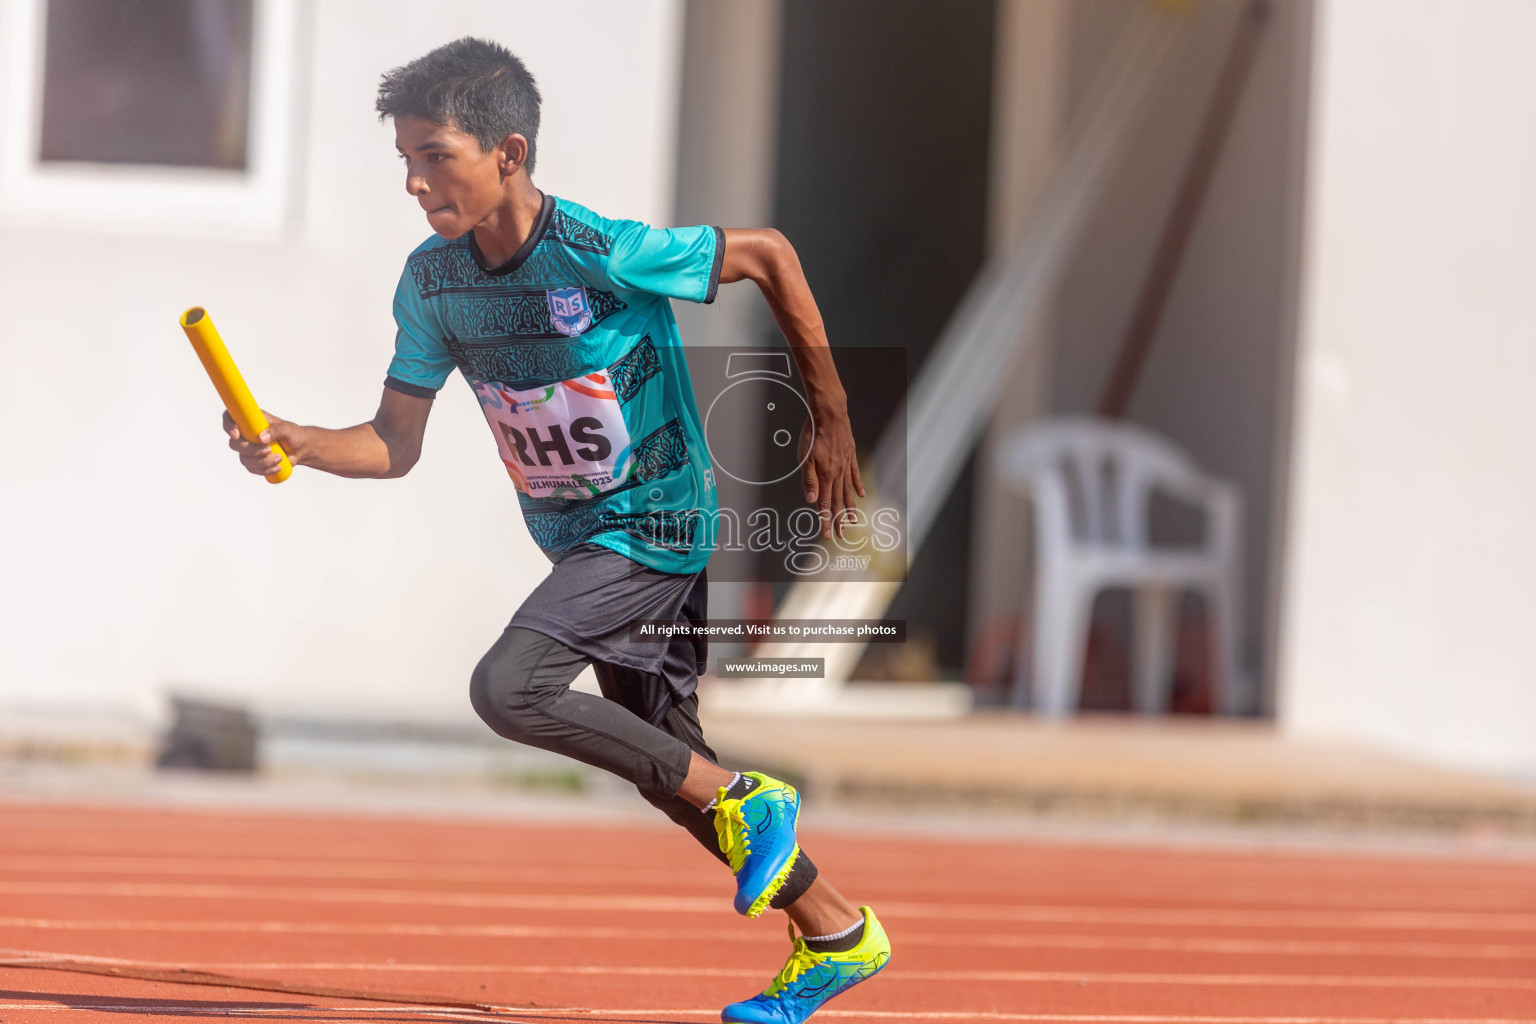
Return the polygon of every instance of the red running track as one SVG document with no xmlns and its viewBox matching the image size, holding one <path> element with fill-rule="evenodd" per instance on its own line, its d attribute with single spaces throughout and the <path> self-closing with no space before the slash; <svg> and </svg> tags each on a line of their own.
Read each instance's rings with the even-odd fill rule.
<svg viewBox="0 0 1536 1024">
<path fill-rule="evenodd" d="M 719 1007 L 763 988 L 789 952 L 781 915 L 749 922 L 731 913 L 729 876 L 676 830 L 400 820 L 0 804 L 0 954 L 132 962 L 136 969 L 184 968 L 299 984 L 528 1007 L 499 1018 L 523 1021 L 716 1021 Z M 1210 1024 L 1449 1024 L 1536 1021 L 1536 864 L 1513 862 L 1068 845 L 1022 841 L 972 842 L 812 833 L 806 843 L 825 873 L 851 897 L 874 906 L 893 937 L 893 961 L 882 975 L 835 1001 L 816 1019 L 854 1022 L 1019 1021 L 1139 1024 L 1192 1021 Z M 0 967 L 0 1024 L 206 1017 L 392 1022 L 492 1019 L 471 1011 Z"/>
</svg>

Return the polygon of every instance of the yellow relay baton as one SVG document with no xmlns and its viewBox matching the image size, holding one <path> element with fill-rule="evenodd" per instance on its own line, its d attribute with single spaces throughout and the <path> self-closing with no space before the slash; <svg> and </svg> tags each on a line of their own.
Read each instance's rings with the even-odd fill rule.
<svg viewBox="0 0 1536 1024">
<path fill-rule="evenodd" d="M 270 425 L 257 404 L 205 309 L 195 306 L 185 311 L 180 320 L 181 325 L 215 387 L 245 440 L 255 443 Z M 293 466 L 280 445 L 273 443 L 270 448 L 281 456 L 281 465 L 275 473 L 265 478 L 270 483 L 281 483 L 291 475 Z"/>
</svg>

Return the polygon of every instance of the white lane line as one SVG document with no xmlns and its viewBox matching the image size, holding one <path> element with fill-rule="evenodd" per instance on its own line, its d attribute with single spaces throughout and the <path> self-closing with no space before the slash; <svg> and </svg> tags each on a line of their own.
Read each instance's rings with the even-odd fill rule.
<svg viewBox="0 0 1536 1024">
<path fill-rule="evenodd" d="M 316 1006 L 296 1003 L 293 1008 L 255 1007 L 238 1004 L 199 1003 L 195 1008 L 182 1004 L 97 1004 L 9 1003 L 0 1001 L 0 1008 L 9 1011 L 86 1011 L 197 1016 L 213 1015 L 313 1019 L 315 1014 L 418 1014 L 444 1020 L 546 1021 L 556 1019 L 588 1018 L 598 1022 L 605 1018 L 690 1016 L 716 1018 L 719 1009 L 593 1009 L 553 1011 L 518 1009 L 492 1015 L 422 1006 Z M 993 1011 L 868 1011 L 823 1009 L 816 1016 L 829 1018 L 887 1020 L 997 1020 L 1059 1024 L 1536 1024 L 1536 1018 L 1478 1017 L 1256 1016 L 1252 1015 L 1060 1014 Z"/>
<path fill-rule="evenodd" d="M 442 1021 L 507 1021 L 511 1024 L 542 1024 L 549 1016 L 528 1016 L 521 1012 L 514 1016 L 509 1013 L 476 1013 L 471 1010 L 452 1010 L 426 1006 L 312 1006 L 302 1003 L 293 1003 L 293 1009 L 245 1006 L 241 1004 L 199 1003 L 195 1006 L 168 1004 L 164 1006 L 115 1006 L 111 1004 L 73 1004 L 67 1006 L 51 1003 L 4 1003 L 0 1000 L 0 1009 L 10 1013 L 43 1010 L 58 1012 L 130 1013 L 139 1017 L 157 1013 L 166 1016 L 257 1016 L 261 1018 L 296 1019 L 300 1021 L 346 1021 L 350 1016 L 314 1016 L 318 1013 L 335 1013 L 339 1015 L 360 1015 L 363 1020 L 376 1013 L 410 1013 Z M 581 1015 L 588 1010 L 568 1010 L 567 1015 Z M 1499 1024 L 1494 1021 L 1468 1022 L 1464 1024 Z M 700 1013 L 695 1010 L 684 1010 L 684 1013 Z M 714 1010 L 713 1015 L 719 1017 L 719 1010 Z"/>
<path fill-rule="evenodd" d="M 596 896 L 568 895 L 499 894 L 422 890 L 316 887 L 245 886 L 224 884 L 4 882 L 0 882 L 0 892 L 14 895 L 116 897 L 159 899 L 192 899 L 358 903 L 469 907 L 504 909 L 588 910 L 604 912 L 629 911 L 652 913 L 719 913 L 724 905 L 724 897 Z"/>
<path fill-rule="evenodd" d="M 55 962 L 72 960 L 84 963 L 144 966 L 143 962 L 118 958 L 35 950 L 0 948 L 0 966 L 9 960 L 12 964 L 27 961 Z M 156 969 L 163 968 L 165 964 L 155 964 Z"/>
<path fill-rule="evenodd" d="M 1528 859 L 1484 856 L 1465 850 L 1423 854 L 1372 856 L 1362 851 L 1208 851 L 1166 846 L 1016 841 L 1005 843 L 977 840 L 944 841 L 922 836 L 901 837 L 906 849 L 863 859 L 869 869 L 908 879 L 912 860 L 962 856 L 1002 878 L 1015 878 L 1021 856 L 1035 872 L 1074 871 L 1092 876 L 1133 862 L 1148 884 L 1163 887 L 1220 883 L 1310 887 L 1391 884 L 1417 889 L 1436 887 L 1433 879 L 1454 873 L 1458 889 L 1506 895 L 1511 892 L 1536 892 Z M 354 839 L 332 826 L 317 831 L 295 817 L 224 820 L 220 817 L 146 817 L 89 828 L 79 827 L 80 811 L 39 816 L 28 806 L 0 804 L 9 849 L 48 855 L 74 850 L 116 853 L 131 839 L 145 844 L 140 853 L 154 855 L 158 846 L 176 850 L 220 840 L 242 854 L 280 829 L 310 850 L 335 849 L 339 859 L 372 855 L 377 838 L 397 839 L 397 833 L 375 818 L 348 819 Z M 562 868 L 570 865 L 562 858 L 539 862 L 553 838 L 596 829 L 579 823 L 533 823 L 513 829 L 491 823 L 441 822 L 441 828 L 455 839 L 461 857 L 466 849 L 487 851 L 482 863 L 495 864 L 509 842 L 519 842 L 530 832 L 537 840 L 522 861 L 534 867 Z M 819 844 L 847 848 L 853 834 L 833 832 L 816 836 Z M 655 835 L 650 822 L 637 822 L 631 832 Z M 85 813 L 100 813 L 103 808 L 86 806 Z"/>
<path fill-rule="evenodd" d="M 597 927 L 558 927 L 511 925 L 450 925 L 398 923 L 344 924 L 322 922 L 234 921 L 110 920 L 0 917 L 0 929 L 115 932 L 226 933 L 573 939 L 577 940 L 733 942 L 782 945 L 782 937 L 759 932 L 698 929 L 680 930 Z M 1238 955 L 1345 957 L 1403 957 L 1505 960 L 1536 959 L 1536 945 L 1530 945 L 1222 939 L 1036 934 L 954 934 L 901 931 L 901 946 L 1020 948 L 1050 950 L 1122 950 L 1212 953 Z"/>
<path fill-rule="evenodd" d="M 0 918 L 0 929 L 115 932 L 226 933 L 573 939 L 577 940 L 733 942 L 782 945 L 782 937 L 759 932 L 698 929 L 681 930 L 601 927 L 560 927 L 509 925 L 453 925 L 390 923 L 364 924 L 233 920 L 185 921 L 108 919 Z M 1238 955 L 1348 957 L 1403 957 L 1504 960 L 1536 959 L 1536 945 L 1530 945 L 1222 939 L 1036 934 L 954 934 L 901 931 L 901 945 L 1059 950 L 1122 950 L 1212 953 Z"/>
<path fill-rule="evenodd" d="M 1255 1016 L 1136 1015 L 1020 1013 L 997 1011 L 956 1012 L 853 1011 L 820 1010 L 819 1015 L 845 1018 L 943 1020 L 999 1020 L 1049 1022 L 1065 1024 L 1536 1024 L 1536 1018 L 1413 1018 L 1409 1017 Z M 601 1011 L 617 1016 L 621 1011 Z M 632 1011 L 637 1015 L 655 1011 Z"/>
<path fill-rule="evenodd" d="M 1402 882 L 1415 886 L 1454 875 L 1456 889 L 1500 891 L 1529 888 L 1533 880 L 1529 858 L 1404 856 L 1369 857 L 1357 851 L 1317 851 L 1299 856 L 1249 851 L 1210 855 L 1206 849 L 1089 845 L 1063 847 L 1054 842 L 1038 843 L 1022 838 L 1012 843 L 903 841 L 897 849 L 869 850 L 861 845 L 861 860 L 875 870 L 906 876 L 914 860 L 931 861 L 960 853 L 971 863 L 999 877 L 1013 878 L 1022 860 L 1030 870 L 1074 877 L 1133 862 L 1150 884 L 1179 884 L 1188 881 L 1291 885 L 1298 877 L 1308 885 Z M 41 856 L 128 852 L 141 856 L 183 856 L 186 849 L 208 850 L 211 844 L 225 844 L 237 855 L 250 857 L 254 845 L 273 842 L 272 822 L 248 829 L 168 828 L 163 820 L 132 830 L 75 828 L 78 814 L 62 815 L 55 821 L 32 823 L 15 820 L 0 804 L 0 819 L 6 826 L 0 849 L 8 856 Z M 489 833 L 483 828 L 440 830 L 458 863 L 502 864 L 509 845 L 517 850 L 519 863 L 556 869 L 570 863 L 556 851 L 578 831 L 597 836 L 596 825 L 541 834 L 524 827 Z M 340 859 L 413 860 L 410 856 L 379 849 L 381 838 L 399 847 L 399 826 L 379 829 L 368 835 L 330 828 L 317 835 L 314 830 L 283 828 L 294 820 L 277 823 L 291 841 L 254 855 L 278 859 Z M 844 837 L 822 834 L 816 841 L 847 850 L 851 844 Z M 629 831 L 636 835 L 657 836 L 654 820 Z M 289 849 L 303 848 L 306 858 L 290 858 Z M 126 844 L 135 839 L 139 848 L 129 851 Z"/>
<path fill-rule="evenodd" d="M 1304 975 L 1237 974 L 1226 975 L 1131 972 L 993 971 L 943 971 L 899 970 L 887 976 L 893 980 L 933 982 L 1084 983 L 1208 986 L 1242 986 L 1491 989 L 1536 990 L 1536 979 L 1483 977 Z M 650 967 L 638 966 L 491 964 L 459 965 L 326 962 L 306 963 L 256 962 L 177 965 L 199 970 L 326 971 L 394 971 L 436 973 L 485 973 L 652 976 L 669 977 L 679 973 L 675 965 Z M 688 967 L 688 974 L 726 978 L 762 979 L 762 969 Z"/>
<path fill-rule="evenodd" d="M 156 875 L 252 878 L 373 880 L 429 882 L 448 881 L 539 884 L 554 882 L 569 884 L 633 884 L 636 871 L 583 866 L 561 867 L 537 867 L 521 864 L 511 865 L 383 861 L 322 861 L 228 858 L 76 857 L 0 857 L 0 872 L 43 873 L 56 877 L 74 874 Z M 718 891 L 720 878 L 705 880 L 700 875 L 668 881 L 667 887 L 695 891 Z"/>
<path fill-rule="evenodd" d="M 824 1009 L 818 1012 L 819 1016 L 861 1019 L 946 1020 L 1001 1020 L 1075 1024 L 1536 1024 L 1534 1018 L 1415 1018 L 1411 1017 L 1249 1016 L 1145 1015 L 1020 1013 L 1000 1011 L 845 1011 Z M 691 1011 L 593 1011 L 618 1016 L 627 1013 L 638 1016 L 689 1012 Z"/>
<path fill-rule="evenodd" d="M 51 875 L 88 874 L 204 875 L 218 877 L 422 881 L 539 882 L 632 884 L 634 872 L 591 866 L 577 866 L 351 859 L 253 858 L 58 855 L 50 856 L 0 855 L 0 872 L 43 872 Z M 1465 886 L 1383 885 L 1376 896 L 1352 883 L 1341 893 L 1320 892 L 1317 883 L 1300 886 L 1284 883 L 1224 882 L 1190 879 L 1178 883 L 1133 885 L 1095 882 L 1078 885 L 1100 899 L 1131 900 L 1165 899 L 1171 888 L 1186 887 L 1197 890 L 1202 900 L 1221 903 L 1260 904 L 1307 904 L 1315 907 L 1366 909 L 1399 903 L 1405 887 L 1418 899 L 1430 893 L 1486 905 L 1426 908 L 1467 912 L 1508 907 L 1515 894 L 1505 890 L 1474 889 Z M 909 881 L 881 883 L 877 876 L 870 888 L 875 891 L 896 891 L 942 897 L 983 897 L 996 890 L 983 885 L 941 886 L 920 883 L 915 890 Z M 667 883 L 669 888 L 710 892 L 718 887 L 713 881 L 682 879 Z M 1015 899 L 1026 894 L 1014 891 Z"/>
<path fill-rule="evenodd" d="M 1137 972 L 1045 971 L 957 971 L 899 970 L 885 976 L 895 980 L 921 982 L 957 982 L 1178 985 L 1191 986 L 1410 988 L 1536 990 L 1536 979 L 1507 977 L 1322 975 L 1294 974 L 1206 974 Z M 209 972 L 252 971 L 280 974 L 299 971 L 503 974 L 598 976 L 673 977 L 679 973 L 676 965 L 652 966 L 541 964 L 448 964 L 321 961 L 174 962 L 57 955 L 26 951 L 24 957 L 41 960 L 71 959 L 90 962 L 124 964 L 156 970 L 184 969 Z M 762 969 L 689 967 L 686 972 L 691 976 L 760 980 L 766 974 Z"/>
<path fill-rule="evenodd" d="M 1182 927 L 1274 927 L 1385 930 L 1432 930 L 1536 932 L 1536 914 L 1396 911 L 1307 911 L 1109 908 L 1032 905 L 1009 906 L 882 901 L 881 916 L 958 921 L 1011 921 L 1128 924 Z M 719 913 L 722 899 L 695 897 L 496 894 L 369 888 L 246 886 L 221 884 L 5 882 L 0 882 L 0 893 L 15 895 L 119 897 L 128 898 L 330 902 L 578 911 L 668 913 Z"/>
</svg>

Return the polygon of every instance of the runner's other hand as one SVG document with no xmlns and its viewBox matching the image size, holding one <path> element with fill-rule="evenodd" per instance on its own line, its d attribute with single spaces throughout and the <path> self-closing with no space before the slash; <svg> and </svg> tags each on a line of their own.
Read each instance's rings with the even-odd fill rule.
<svg viewBox="0 0 1536 1024">
<path fill-rule="evenodd" d="M 845 537 L 848 514 L 856 509 L 856 497 L 863 497 L 865 493 L 858 466 L 856 449 L 846 409 L 817 417 L 814 426 L 810 421 L 801 432 L 799 450 L 803 463 L 802 479 L 806 502 L 818 506 L 822 538 L 831 538 L 835 527 L 838 538 Z M 809 458 L 805 453 L 809 443 Z"/>
</svg>

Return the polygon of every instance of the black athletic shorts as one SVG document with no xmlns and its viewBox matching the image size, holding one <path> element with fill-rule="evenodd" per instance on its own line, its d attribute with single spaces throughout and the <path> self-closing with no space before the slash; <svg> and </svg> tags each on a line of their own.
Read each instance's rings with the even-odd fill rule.
<svg viewBox="0 0 1536 1024">
<path fill-rule="evenodd" d="M 707 617 L 707 582 L 705 573 L 671 574 L 652 569 L 598 544 L 579 544 L 561 559 L 513 616 L 508 626 L 537 631 L 592 659 L 647 674 L 639 683 L 647 691 L 633 696 L 633 710 L 652 725 L 662 722 L 673 703 L 692 695 L 707 664 L 707 639 L 686 637 L 650 642 L 632 639 L 630 625 L 639 620 L 703 622 Z"/>
</svg>

